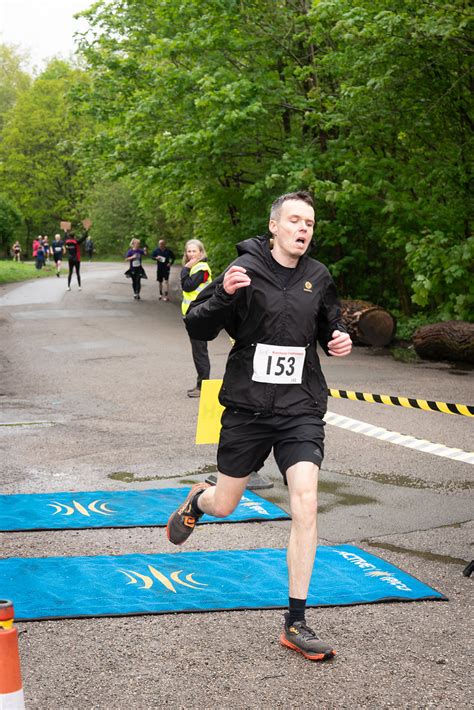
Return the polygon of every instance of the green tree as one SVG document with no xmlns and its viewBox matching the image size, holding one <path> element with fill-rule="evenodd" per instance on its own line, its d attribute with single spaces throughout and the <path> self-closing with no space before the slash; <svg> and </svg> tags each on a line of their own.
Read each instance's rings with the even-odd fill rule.
<svg viewBox="0 0 474 710">
<path fill-rule="evenodd" d="M 403 0 L 395 7 L 387 0 L 243 0 L 192 0 L 178 5 L 170 0 L 98 2 L 87 14 L 91 28 L 81 47 L 90 72 L 75 96 L 101 128 L 88 146 L 91 164 L 110 179 L 127 177 L 141 206 L 157 204 L 185 238 L 191 234 L 204 239 L 218 268 L 234 255 L 233 244 L 244 236 L 265 230 L 269 204 L 282 191 L 310 187 L 316 197 L 318 221 L 317 254 L 330 265 L 343 295 L 370 299 L 408 314 L 414 306 L 456 317 L 468 317 L 470 297 L 465 290 L 472 258 L 469 206 L 472 157 L 471 46 L 468 5 L 463 1 Z"/>
<path fill-rule="evenodd" d="M 89 129 L 90 121 L 76 115 L 73 107 L 67 98 L 70 87 L 79 77 L 81 72 L 63 61 L 53 60 L 28 88 L 18 94 L 15 104 L 6 115 L 0 148 L 0 189 L 17 204 L 25 218 L 28 245 L 35 234 L 55 233 L 61 219 L 76 221 L 82 217 L 79 213 L 79 206 L 84 194 L 84 178 L 80 168 L 80 158 L 74 153 L 76 142 Z"/>
<path fill-rule="evenodd" d="M 22 215 L 16 206 L 5 196 L 0 194 L 0 255 L 5 256 L 9 254 L 13 242 L 22 235 L 21 230 L 23 223 Z"/>
<path fill-rule="evenodd" d="M 27 72 L 22 68 L 24 58 L 14 47 L 4 44 L 0 44 L 0 136 L 3 128 L 5 115 L 14 105 L 19 94 L 27 89 L 31 82 L 31 78 Z"/>
</svg>

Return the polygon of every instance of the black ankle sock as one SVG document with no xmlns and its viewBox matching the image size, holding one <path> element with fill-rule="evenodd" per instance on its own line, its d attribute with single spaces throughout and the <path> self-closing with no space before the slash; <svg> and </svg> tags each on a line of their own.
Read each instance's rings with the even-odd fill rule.
<svg viewBox="0 0 474 710">
<path fill-rule="evenodd" d="M 287 623 L 289 625 L 293 624 L 296 621 L 301 621 L 305 619 L 306 599 L 300 599 L 289 597 L 289 610 L 288 614 Z"/>
<path fill-rule="evenodd" d="M 192 512 L 197 518 L 202 516 L 203 515 L 203 511 L 198 507 L 197 501 L 204 491 L 199 491 L 193 498 L 191 502 L 191 510 Z"/>
</svg>

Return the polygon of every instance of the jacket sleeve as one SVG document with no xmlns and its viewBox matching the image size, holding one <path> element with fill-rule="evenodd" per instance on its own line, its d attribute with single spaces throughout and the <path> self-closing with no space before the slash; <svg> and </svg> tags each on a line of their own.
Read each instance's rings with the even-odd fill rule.
<svg viewBox="0 0 474 710">
<path fill-rule="evenodd" d="M 220 276 L 205 287 L 191 304 L 185 318 L 185 325 L 190 337 L 197 340 L 213 340 L 223 328 L 232 336 L 231 322 L 235 304 L 239 297 L 238 292 L 231 296 L 225 292 L 222 283 L 224 274 Z"/>
<path fill-rule="evenodd" d="M 190 269 L 184 266 L 181 271 L 181 286 L 183 291 L 189 292 L 193 291 L 210 276 L 208 270 L 201 270 L 190 276 Z"/>
<path fill-rule="evenodd" d="M 348 332 L 343 323 L 340 304 L 337 294 L 336 287 L 332 278 L 329 275 L 328 284 L 324 293 L 318 315 L 317 332 L 317 339 L 326 355 L 330 355 L 328 348 L 328 344 L 332 337 L 332 331 L 337 330 L 344 332 Z"/>
</svg>

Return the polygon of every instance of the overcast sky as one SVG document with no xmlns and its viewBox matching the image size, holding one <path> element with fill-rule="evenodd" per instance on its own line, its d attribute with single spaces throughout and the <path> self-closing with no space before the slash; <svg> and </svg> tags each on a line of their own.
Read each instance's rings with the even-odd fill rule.
<svg viewBox="0 0 474 710">
<path fill-rule="evenodd" d="M 72 15 L 93 5 L 93 0 L 0 0 L 0 42 L 19 46 L 23 50 L 29 51 L 30 57 L 29 68 L 36 67 L 40 68 L 48 58 L 59 55 L 64 58 L 68 58 L 74 51 L 75 47 L 73 39 L 74 32 L 84 30 L 86 25 L 83 21 L 74 20 Z"/>
</svg>

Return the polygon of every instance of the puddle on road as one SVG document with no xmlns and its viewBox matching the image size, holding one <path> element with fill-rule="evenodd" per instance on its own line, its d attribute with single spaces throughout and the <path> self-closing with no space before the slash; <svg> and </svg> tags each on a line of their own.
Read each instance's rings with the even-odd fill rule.
<svg viewBox="0 0 474 710">
<path fill-rule="evenodd" d="M 343 483 L 339 483 L 319 480 L 318 489 L 320 497 L 318 508 L 318 513 L 328 512 L 341 506 L 367 505 L 379 502 L 376 498 L 370 496 L 355 494 L 349 490 L 345 490 L 348 486 Z M 274 494 L 270 491 L 265 491 L 264 498 L 288 511 L 289 509 L 289 495 Z M 325 503 L 325 493 L 334 498 Z M 258 489 L 255 493 L 259 494 Z"/>
<path fill-rule="evenodd" d="M 341 483 L 325 481 L 320 481 L 318 486 L 320 494 L 328 494 L 335 496 L 335 500 L 328 503 L 323 503 L 318 506 L 319 512 L 327 512 L 341 506 L 366 505 L 379 502 L 376 498 L 369 496 L 356 494 L 344 489 L 348 488 L 345 484 Z"/>
<path fill-rule="evenodd" d="M 442 482 L 429 482 L 416 478 L 401 474 L 386 474 L 373 472 L 369 472 L 365 474 L 355 472 L 349 469 L 345 475 L 356 478 L 372 481 L 378 483 L 392 485 L 400 487 L 424 490 L 445 491 L 470 490 L 474 487 L 472 482 L 468 481 L 455 481 L 449 480 Z"/>
<path fill-rule="evenodd" d="M 108 474 L 108 478 L 126 483 L 143 482 L 167 479 L 179 479 L 180 483 L 192 484 L 197 482 L 194 477 L 204 474 L 217 472 L 217 468 L 216 465 L 207 464 L 194 471 L 190 471 L 178 474 L 165 476 L 161 475 L 147 476 L 140 476 L 132 472 L 126 471 L 119 471 Z"/>
<path fill-rule="evenodd" d="M 391 544 L 392 543 L 377 542 L 373 542 L 365 540 L 364 542 L 367 546 L 385 550 L 406 554 L 432 562 L 439 562 L 445 564 L 461 565 L 464 566 L 469 563 L 467 560 L 463 559 L 435 553 L 407 548 Z"/>
</svg>

